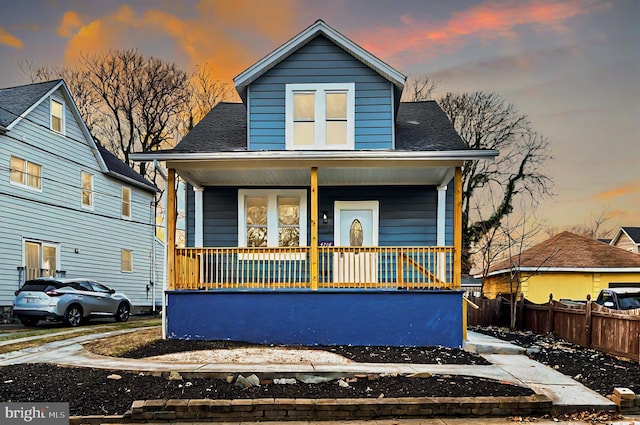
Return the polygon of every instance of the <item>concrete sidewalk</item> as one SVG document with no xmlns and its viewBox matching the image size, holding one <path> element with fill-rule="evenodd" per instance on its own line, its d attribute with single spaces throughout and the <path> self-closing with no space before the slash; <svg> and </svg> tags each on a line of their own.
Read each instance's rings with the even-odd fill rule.
<svg viewBox="0 0 640 425">
<path fill-rule="evenodd" d="M 555 413 L 562 413 L 585 409 L 616 410 L 616 405 L 610 400 L 603 397 L 574 380 L 542 364 L 528 358 L 521 347 L 474 332 L 468 332 L 468 340 L 464 346 L 467 351 L 478 352 L 492 364 L 487 366 L 471 365 L 400 364 L 363 363 L 317 363 L 309 362 L 287 363 L 219 363 L 168 362 L 106 357 L 94 354 L 84 349 L 82 344 L 91 340 L 136 331 L 128 329 L 72 338 L 18 351 L 0 354 L 0 366 L 25 363 L 50 363 L 68 366 L 87 367 L 136 372 L 168 372 L 172 371 L 200 376 L 222 377 L 231 373 L 254 374 L 266 377 L 292 377 L 308 375 L 338 376 L 348 374 L 414 374 L 427 373 L 441 375 L 461 375 L 483 377 L 529 387 L 537 393 L 546 395 L 552 400 Z"/>
</svg>

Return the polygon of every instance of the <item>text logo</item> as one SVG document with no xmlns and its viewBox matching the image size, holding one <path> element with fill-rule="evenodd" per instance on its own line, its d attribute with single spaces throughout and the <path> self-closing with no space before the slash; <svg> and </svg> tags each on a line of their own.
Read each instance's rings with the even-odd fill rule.
<svg viewBox="0 0 640 425">
<path fill-rule="evenodd" d="M 24 424 L 37 425 L 67 425 L 69 416 L 69 403 L 0 403 L 0 422 L 4 425 Z"/>
</svg>

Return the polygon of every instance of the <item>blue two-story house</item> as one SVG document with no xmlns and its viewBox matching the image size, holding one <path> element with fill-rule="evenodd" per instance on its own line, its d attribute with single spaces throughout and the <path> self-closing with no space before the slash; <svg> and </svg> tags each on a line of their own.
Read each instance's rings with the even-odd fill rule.
<svg viewBox="0 0 640 425">
<path fill-rule="evenodd" d="M 161 306 L 162 269 L 156 265 L 164 262 L 164 246 L 155 236 L 155 196 L 157 188 L 93 139 L 79 113 L 64 80 L 56 80 L 0 89 L 0 309 L 3 320 L 10 320 L 15 292 L 25 280 L 41 277 L 87 278 L 100 281 L 118 291 L 122 291 L 131 299 L 135 312 L 157 309 Z"/>
<path fill-rule="evenodd" d="M 131 156 L 138 161 L 164 160 L 169 168 L 167 330 L 169 338 L 224 339 L 271 343 L 304 344 L 427 345 L 461 346 L 463 337 L 463 293 L 460 289 L 461 241 L 461 168 L 465 162 L 493 158 L 498 152 L 468 149 L 435 101 L 400 103 L 405 76 L 319 20 L 233 79 L 243 103 L 220 103 L 172 150 Z M 187 182 L 186 205 L 186 248 L 175 248 L 175 175 Z"/>
</svg>

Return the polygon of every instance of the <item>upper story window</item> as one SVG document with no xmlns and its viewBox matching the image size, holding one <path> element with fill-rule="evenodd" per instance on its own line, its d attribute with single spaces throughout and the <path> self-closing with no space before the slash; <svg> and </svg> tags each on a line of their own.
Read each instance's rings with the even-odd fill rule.
<svg viewBox="0 0 640 425">
<path fill-rule="evenodd" d="M 124 272 L 133 272 L 133 251 L 125 249 L 121 249 L 121 271 Z"/>
<path fill-rule="evenodd" d="M 290 247 L 307 246 L 307 201 L 306 190 L 275 190 L 248 189 L 239 191 L 238 223 L 239 245 L 246 247 Z"/>
<path fill-rule="evenodd" d="M 355 83 L 342 83 L 338 84 L 286 84 L 286 146 L 288 150 L 345 150 L 354 149 Z"/>
<path fill-rule="evenodd" d="M 27 186 L 36 189 L 41 190 L 42 186 L 42 171 L 40 165 L 30 162 L 15 156 L 11 156 L 10 161 L 10 182 L 16 184 Z"/>
<path fill-rule="evenodd" d="M 81 186 L 82 184 L 81 196 L 82 206 L 88 208 L 93 208 L 93 175 L 82 171 L 81 176 Z"/>
<path fill-rule="evenodd" d="M 51 129 L 59 133 L 64 133 L 64 104 L 57 100 L 51 98 Z"/>
<path fill-rule="evenodd" d="M 121 211 L 122 217 L 125 218 L 131 218 L 131 189 L 123 186 L 122 188 Z"/>
</svg>

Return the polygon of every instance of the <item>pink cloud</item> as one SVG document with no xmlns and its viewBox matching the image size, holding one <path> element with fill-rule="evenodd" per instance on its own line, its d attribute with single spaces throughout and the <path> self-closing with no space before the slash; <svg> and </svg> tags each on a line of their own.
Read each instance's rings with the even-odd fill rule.
<svg viewBox="0 0 640 425">
<path fill-rule="evenodd" d="M 15 48 L 20 50 L 23 46 L 23 41 L 18 38 L 7 32 L 4 28 L 0 27 L 0 44 Z"/>
</svg>

